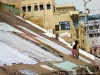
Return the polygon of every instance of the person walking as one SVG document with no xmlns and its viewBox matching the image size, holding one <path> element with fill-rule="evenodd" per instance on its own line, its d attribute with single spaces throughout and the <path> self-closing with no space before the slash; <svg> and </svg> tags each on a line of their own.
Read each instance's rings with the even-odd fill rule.
<svg viewBox="0 0 100 75">
<path fill-rule="evenodd" d="M 97 48 L 95 43 L 96 42 L 92 41 L 92 45 L 91 52 L 93 55 L 96 55 Z"/>
<path fill-rule="evenodd" d="M 24 11 L 23 13 L 23 18 L 25 18 L 25 14 L 26 15 Z"/>
<path fill-rule="evenodd" d="M 78 41 L 76 39 L 75 44 L 72 49 L 72 56 L 75 58 L 79 58 L 78 45 Z"/>
</svg>

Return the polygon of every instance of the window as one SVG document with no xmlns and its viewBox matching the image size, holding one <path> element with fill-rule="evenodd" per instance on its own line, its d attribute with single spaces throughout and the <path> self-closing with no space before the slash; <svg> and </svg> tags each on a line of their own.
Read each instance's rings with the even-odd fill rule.
<svg viewBox="0 0 100 75">
<path fill-rule="evenodd" d="M 22 8 L 22 11 L 26 12 L 26 7 L 24 5 Z"/>
<path fill-rule="evenodd" d="M 99 37 L 100 35 L 100 33 L 97 33 L 97 37 Z"/>
<path fill-rule="evenodd" d="M 31 6 L 28 6 L 28 12 L 32 11 L 31 10 Z"/>
<path fill-rule="evenodd" d="M 94 36 L 95 37 L 98 35 L 95 33 Z"/>
<path fill-rule="evenodd" d="M 99 25 L 98 25 L 94 27 L 96 28 L 94 29 L 99 29 Z"/>
<path fill-rule="evenodd" d="M 43 10 L 43 5 L 40 5 L 40 10 Z"/>
<path fill-rule="evenodd" d="M 89 34 L 90 39 L 91 38 L 94 37 L 94 34 Z"/>
<path fill-rule="evenodd" d="M 81 32 L 82 34 L 82 29 Z"/>
<path fill-rule="evenodd" d="M 74 17 L 74 21 L 73 22 L 75 27 L 78 28 L 78 18 Z"/>
<path fill-rule="evenodd" d="M 34 7 L 34 11 L 38 11 L 38 5 L 35 5 Z"/>
<path fill-rule="evenodd" d="M 59 25 L 55 25 L 55 31 L 59 31 Z"/>
<path fill-rule="evenodd" d="M 85 31 L 83 31 L 83 35 L 85 35 Z"/>
<path fill-rule="evenodd" d="M 84 43 L 84 40 L 81 41 Z"/>
<path fill-rule="evenodd" d="M 69 21 L 62 21 L 64 22 L 59 22 L 59 23 L 61 26 L 61 30 L 70 30 L 70 25 Z"/>
<path fill-rule="evenodd" d="M 53 7 L 54 11 L 52 12 L 55 12 L 55 7 Z"/>
<path fill-rule="evenodd" d="M 47 10 L 51 9 L 50 4 L 47 4 Z"/>
<path fill-rule="evenodd" d="M 94 29 L 93 26 L 89 26 L 89 30 L 93 30 Z"/>
<path fill-rule="evenodd" d="M 86 26 L 85 28 L 85 32 L 87 30 Z"/>
</svg>

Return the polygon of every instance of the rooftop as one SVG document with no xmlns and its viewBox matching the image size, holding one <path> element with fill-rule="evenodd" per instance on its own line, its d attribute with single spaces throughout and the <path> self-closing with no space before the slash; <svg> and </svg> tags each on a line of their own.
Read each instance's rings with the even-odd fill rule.
<svg viewBox="0 0 100 75">
<path fill-rule="evenodd" d="M 56 5 L 56 8 L 60 8 L 71 7 L 76 7 L 72 4 L 62 4 L 60 5 Z"/>
</svg>

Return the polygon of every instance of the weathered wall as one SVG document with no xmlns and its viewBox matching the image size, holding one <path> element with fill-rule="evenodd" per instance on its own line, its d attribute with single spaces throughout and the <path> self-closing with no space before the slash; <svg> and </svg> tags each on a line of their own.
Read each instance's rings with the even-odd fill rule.
<svg viewBox="0 0 100 75">
<path fill-rule="evenodd" d="M 85 32 L 85 28 L 80 22 L 79 24 L 79 39 L 80 45 L 84 50 L 86 46 L 86 37 Z"/>
<path fill-rule="evenodd" d="M 10 5 L 2 4 L 3 9 L 16 14 L 19 15 L 20 14 L 20 10 L 16 8 L 12 5 Z"/>
<path fill-rule="evenodd" d="M 21 6 L 21 10 L 22 12 L 22 7 L 25 6 L 26 8 L 26 12 L 24 13 L 28 14 L 25 16 L 36 16 L 34 17 L 39 16 L 43 17 L 45 14 L 52 15 L 53 13 L 53 9 L 54 11 L 53 6 L 54 8 L 55 4 L 54 0 L 40 0 L 42 1 L 38 0 L 32 0 L 28 1 L 30 0 L 24 0 L 26 1 L 22 1 Z M 38 7 L 38 11 L 34 11 L 34 6 L 37 5 Z M 51 9 L 47 10 L 47 4 L 50 4 Z M 27 6 L 31 6 L 31 11 L 29 13 L 28 10 Z M 43 10 L 40 10 L 40 5 L 43 5 Z"/>
<path fill-rule="evenodd" d="M 75 9 L 74 5 L 73 7 L 58 8 L 56 10 L 55 8 L 56 12 L 54 12 L 54 8 L 56 6 L 55 1 L 56 0 L 40 0 L 42 1 L 38 0 L 23 0 L 25 1 L 19 0 L 15 0 L 17 1 L 8 2 L 11 6 L 12 4 L 19 8 L 20 8 L 20 15 L 22 18 L 23 14 L 22 7 L 24 6 L 26 7 L 25 18 L 35 23 L 36 24 L 37 24 L 42 27 L 48 30 L 49 29 L 53 30 L 55 29 L 55 25 L 57 25 L 60 23 L 58 22 L 65 21 L 69 21 L 70 23 L 70 30 L 61 30 L 57 32 L 59 33 L 63 33 L 67 31 L 68 32 L 70 32 L 71 36 L 72 37 L 67 37 L 65 36 L 63 37 L 66 41 L 71 42 L 75 41 L 77 39 L 76 36 L 76 30 L 74 26 L 73 22 L 70 16 L 70 15 L 74 14 L 78 14 L 78 11 L 74 12 L 76 11 L 71 11 Z M 81 30 L 85 30 L 83 29 L 85 28 L 79 27 L 79 31 L 78 34 L 79 32 L 79 37 L 81 44 L 82 48 L 84 46 L 82 42 L 82 40 L 86 40 L 84 39 L 85 35 L 84 37 L 83 32 L 81 35 Z M 37 5 L 38 7 L 38 11 L 34 11 L 34 5 Z M 47 10 L 47 4 L 50 4 L 51 9 Z M 39 5 L 43 5 L 44 10 L 40 10 L 40 9 Z M 28 11 L 28 10 L 27 6 L 31 6 L 31 11 Z M 63 11 L 64 9 L 64 12 L 60 12 L 58 11 Z"/>
<path fill-rule="evenodd" d="M 71 18 L 69 14 L 68 13 L 64 14 L 58 13 L 53 14 L 55 15 L 45 16 L 45 22 L 44 26 L 45 24 L 45 29 L 53 29 L 51 30 L 55 29 L 55 25 L 59 25 L 59 22 L 64 21 L 69 21 L 70 23 L 70 30 L 62 30 L 54 32 L 56 33 L 63 33 L 67 31 L 68 32 L 71 34 L 71 37 L 70 37 L 65 36 L 63 37 L 66 41 L 71 42 L 75 40 L 76 40 L 76 36 L 74 35 L 76 35 L 76 31 Z"/>
<path fill-rule="evenodd" d="M 75 9 L 72 7 L 66 7 L 64 8 L 56 8 L 56 12 L 66 12 L 73 11 Z"/>
<path fill-rule="evenodd" d="M 29 20 L 35 24 L 40 25 L 38 26 L 44 27 L 43 24 L 43 17 L 28 17 L 25 19 Z"/>
</svg>

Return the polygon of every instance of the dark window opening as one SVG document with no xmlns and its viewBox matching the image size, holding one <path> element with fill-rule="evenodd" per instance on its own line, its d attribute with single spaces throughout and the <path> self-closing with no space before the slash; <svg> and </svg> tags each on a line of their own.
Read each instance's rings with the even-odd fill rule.
<svg viewBox="0 0 100 75">
<path fill-rule="evenodd" d="M 47 8 L 48 10 L 51 9 L 50 4 L 47 4 Z"/>
<path fill-rule="evenodd" d="M 94 34 L 89 34 L 90 39 L 91 38 L 94 37 Z"/>
<path fill-rule="evenodd" d="M 43 10 L 43 5 L 40 5 L 40 10 Z"/>
<path fill-rule="evenodd" d="M 99 29 L 99 25 L 98 25 L 94 27 L 96 28 L 94 29 Z"/>
<path fill-rule="evenodd" d="M 28 6 L 28 12 L 32 11 L 31 10 L 31 6 Z"/>
<path fill-rule="evenodd" d="M 35 5 L 34 7 L 34 11 L 38 11 L 38 5 Z"/>
<path fill-rule="evenodd" d="M 26 7 L 24 7 L 26 6 L 22 7 L 22 11 L 26 12 Z"/>
<path fill-rule="evenodd" d="M 85 32 L 87 28 L 85 26 Z"/>
<path fill-rule="evenodd" d="M 95 37 L 99 36 L 97 35 L 99 34 L 95 33 Z"/>
<path fill-rule="evenodd" d="M 55 31 L 59 31 L 59 25 L 55 25 Z"/>
<path fill-rule="evenodd" d="M 54 11 L 55 13 L 55 7 L 53 7 Z"/>
<path fill-rule="evenodd" d="M 83 42 L 84 44 L 84 39 Z"/>
<path fill-rule="evenodd" d="M 82 34 L 82 29 L 81 32 Z"/>
<path fill-rule="evenodd" d="M 83 35 L 85 35 L 85 31 L 83 31 Z"/>
<path fill-rule="evenodd" d="M 89 26 L 89 30 L 93 30 L 94 29 L 93 26 Z"/>
<path fill-rule="evenodd" d="M 97 33 L 97 37 L 99 37 L 100 35 L 100 33 Z"/>
</svg>

